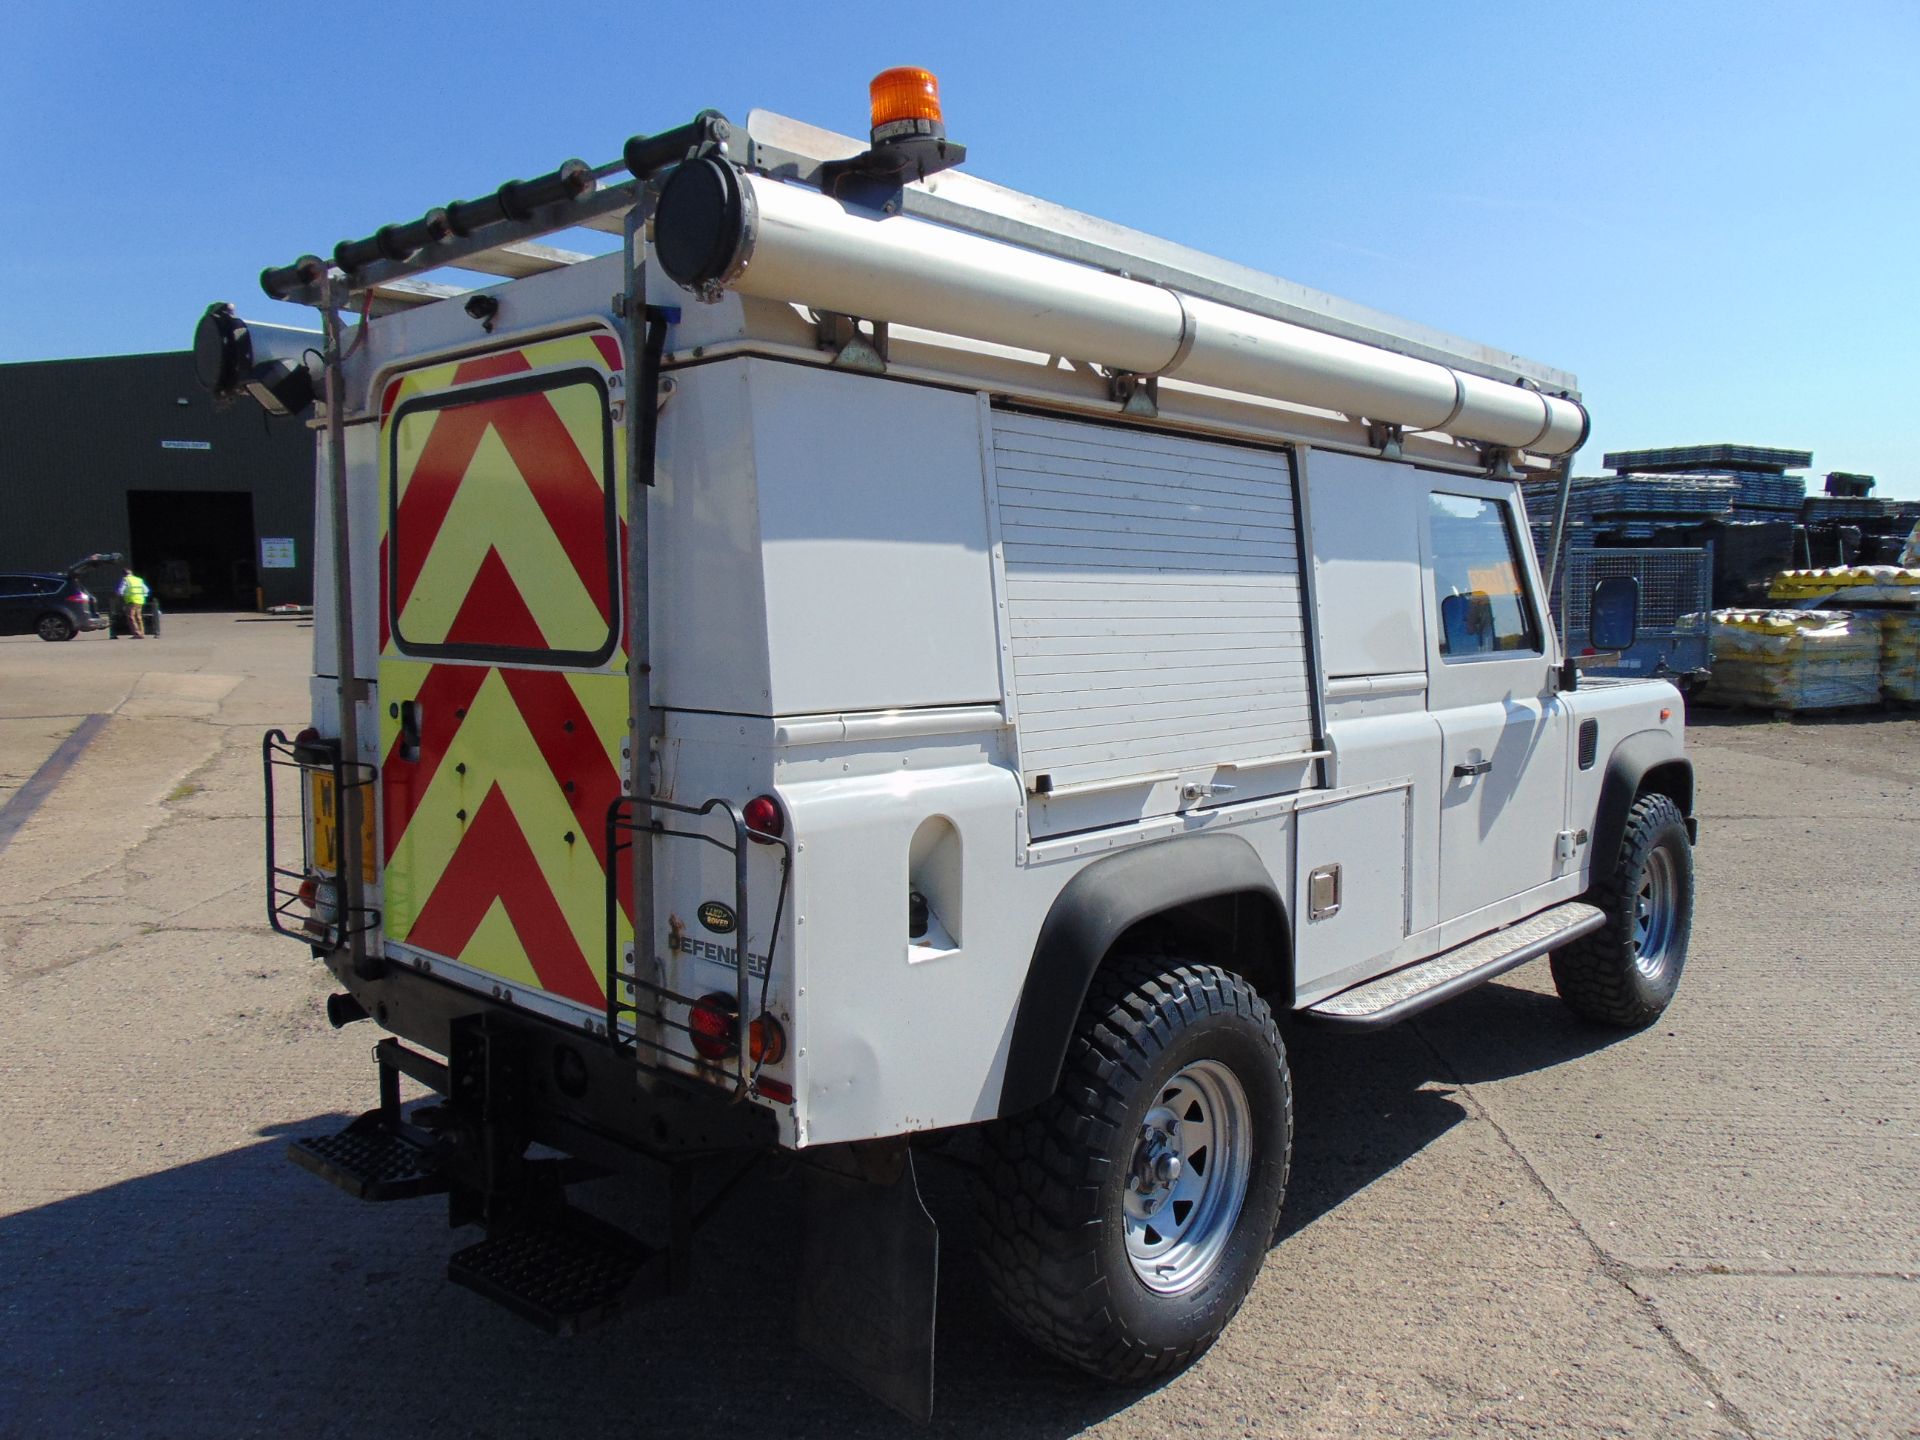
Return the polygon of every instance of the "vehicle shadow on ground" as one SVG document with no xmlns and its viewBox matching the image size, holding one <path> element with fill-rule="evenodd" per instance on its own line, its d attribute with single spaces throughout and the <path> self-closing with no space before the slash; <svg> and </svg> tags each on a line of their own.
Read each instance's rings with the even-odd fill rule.
<svg viewBox="0 0 1920 1440">
<path fill-rule="evenodd" d="M 1374 1034 L 1335 1031 L 1304 1022 L 1291 1022 L 1284 1029 L 1295 1093 L 1296 1129 L 1292 1176 L 1277 1243 L 1300 1231 L 1444 1135 L 1470 1114 L 1451 1086 L 1509 1078 L 1572 1061 L 1621 1040 L 1625 1032 L 1582 1023 L 1554 996 L 1502 983 L 1487 984 L 1416 1019 Z"/>
<path fill-rule="evenodd" d="M 262 1142 L 0 1220 L 0 1434 L 539 1436 L 578 1434 L 699 1436 L 773 1431 L 788 1436 L 975 1435 L 1070 1436 L 1124 1409 L 1146 1392 L 1105 1387 L 1040 1357 L 999 1320 L 972 1259 L 963 1146 L 922 1166 L 926 1196 L 942 1230 L 936 1421 L 929 1431 L 909 1425 L 805 1357 L 791 1336 L 797 1239 L 792 1192 L 767 1169 L 739 1189 L 700 1238 L 692 1295 L 658 1302 L 582 1338 L 554 1339 L 444 1279 L 444 1258 L 476 1232 L 449 1233 L 439 1198 L 375 1206 L 354 1201 L 287 1163 L 283 1134 L 337 1130 L 344 1115 L 264 1128 Z M 1290 1036 L 1297 1097 L 1297 1159 L 1281 1239 L 1304 1228 L 1444 1134 L 1467 1113 L 1445 1085 L 1524 1072 L 1576 1058 L 1613 1038 L 1568 1020 L 1549 996 L 1490 986 L 1418 1025 L 1358 1039 L 1300 1027 Z M 593 1186 L 592 1209 L 648 1218 L 650 1200 L 628 1181 Z"/>
</svg>

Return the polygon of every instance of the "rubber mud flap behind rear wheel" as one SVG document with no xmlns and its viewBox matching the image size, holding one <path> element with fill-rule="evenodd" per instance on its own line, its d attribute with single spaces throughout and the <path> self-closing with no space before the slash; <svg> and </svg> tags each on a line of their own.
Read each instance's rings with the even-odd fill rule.
<svg viewBox="0 0 1920 1440">
<path fill-rule="evenodd" d="M 853 1157 L 841 1146 L 836 1154 L 800 1165 L 803 1235 L 796 1331 L 803 1348 L 911 1420 L 925 1424 L 932 1416 L 935 1314 L 937 1294 L 938 1230 L 920 1197 L 910 1150 L 879 1153 L 873 1166 L 835 1163 Z"/>
</svg>

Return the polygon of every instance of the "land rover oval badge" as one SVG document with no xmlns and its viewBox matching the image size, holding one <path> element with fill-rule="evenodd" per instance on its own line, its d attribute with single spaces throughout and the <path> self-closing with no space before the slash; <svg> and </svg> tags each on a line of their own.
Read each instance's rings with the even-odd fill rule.
<svg viewBox="0 0 1920 1440">
<path fill-rule="evenodd" d="M 703 927 L 716 934 L 729 934 L 735 930 L 737 923 L 734 911 L 723 903 L 710 900 L 701 904 L 696 913 Z"/>
</svg>

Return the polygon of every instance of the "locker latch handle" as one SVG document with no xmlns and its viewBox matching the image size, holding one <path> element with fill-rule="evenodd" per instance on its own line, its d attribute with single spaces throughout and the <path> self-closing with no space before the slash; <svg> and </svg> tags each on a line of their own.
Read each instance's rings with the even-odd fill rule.
<svg viewBox="0 0 1920 1440">
<path fill-rule="evenodd" d="M 421 745 L 422 708 L 418 701 L 409 700 L 400 703 L 400 716 L 399 759 L 408 762 L 416 762 L 420 759 Z"/>
</svg>

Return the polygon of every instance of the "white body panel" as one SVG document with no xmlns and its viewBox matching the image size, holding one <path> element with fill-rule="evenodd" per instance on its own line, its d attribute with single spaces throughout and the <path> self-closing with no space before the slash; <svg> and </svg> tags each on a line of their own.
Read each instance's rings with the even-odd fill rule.
<svg viewBox="0 0 1920 1440">
<path fill-rule="evenodd" d="M 974 397 L 761 361 L 739 361 L 685 371 L 662 417 L 655 507 L 654 636 L 657 702 L 670 709 L 781 715 L 998 702 L 1000 685 Z"/>
</svg>

